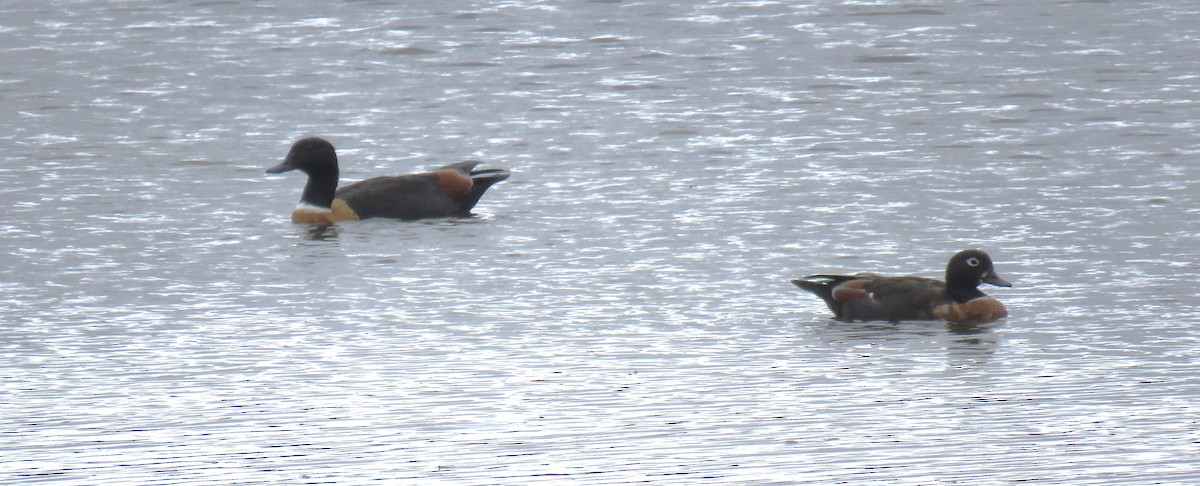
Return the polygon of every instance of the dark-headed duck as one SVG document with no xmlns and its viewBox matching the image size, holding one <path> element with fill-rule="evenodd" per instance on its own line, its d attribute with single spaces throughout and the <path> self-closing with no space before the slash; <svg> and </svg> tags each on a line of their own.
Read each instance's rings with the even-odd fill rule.
<svg viewBox="0 0 1200 486">
<path fill-rule="evenodd" d="M 906 320 L 932 320 L 937 319 L 966 324 L 979 324 L 991 322 L 1007 316 L 1007 310 L 1000 302 L 976 288 L 982 283 L 1005 287 L 1013 286 L 995 272 L 991 258 L 985 252 L 971 249 L 956 253 L 947 264 L 945 281 L 929 278 L 910 276 L 885 276 L 869 273 L 849 275 L 818 274 L 792 280 L 795 285 L 822 298 L 838 319 L 846 321 L 864 321 L 881 320 L 895 322 Z"/>
<path fill-rule="evenodd" d="M 308 178 L 299 205 L 292 211 L 292 222 L 297 223 L 328 223 L 377 217 L 384 218 L 413 219 L 458 216 L 468 214 L 489 187 L 509 177 L 508 171 L 501 169 L 473 170 L 479 161 L 468 161 L 452 164 L 426 173 L 375 177 L 338 187 L 339 169 L 333 145 L 321 137 L 302 138 L 294 143 L 281 163 L 265 171 L 272 174 L 298 170 L 306 174 Z"/>
</svg>

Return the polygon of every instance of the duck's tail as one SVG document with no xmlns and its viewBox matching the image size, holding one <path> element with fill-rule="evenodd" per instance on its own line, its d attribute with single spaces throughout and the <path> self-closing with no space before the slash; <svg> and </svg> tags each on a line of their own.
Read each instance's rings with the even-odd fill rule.
<svg viewBox="0 0 1200 486">
<path fill-rule="evenodd" d="M 505 169 L 482 169 L 470 171 L 472 183 L 470 191 L 465 195 L 460 198 L 460 207 L 462 212 L 467 212 L 472 209 L 483 195 L 491 186 L 508 178 L 510 175 L 509 171 Z"/>
<path fill-rule="evenodd" d="M 792 283 L 804 290 L 816 295 L 821 298 L 834 313 L 836 317 L 841 318 L 842 314 L 841 306 L 834 297 L 833 293 L 839 284 L 849 280 L 853 280 L 858 277 L 849 275 L 815 274 L 792 280 Z"/>
<path fill-rule="evenodd" d="M 814 294 L 828 302 L 833 300 L 832 292 L 835 284 L 833 280 L 823 277 L 829 277 L 824 275 L 812 275 L 795 279 L 791 281 L 795 285 L 804 290 Z"/>
</svg>

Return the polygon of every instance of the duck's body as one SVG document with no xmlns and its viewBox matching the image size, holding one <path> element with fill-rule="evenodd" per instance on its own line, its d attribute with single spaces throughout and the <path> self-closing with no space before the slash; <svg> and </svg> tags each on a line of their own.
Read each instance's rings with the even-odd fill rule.
<svg viewBox="0 0 1200 486">
<path fill-rule="evenodd" d="M 266 171 L 274 174 L 298 169 L 309 176 L 299 206 L 293 210 L 292 221 L 296 223 L 327 223 L 374 218 L 415 219 L 467 215 L 490 186 L 507 178 L 510 174 L 502 169 L 473 170 L 479 161 L 469 161 L 452 164 L 426 173 L 375 177 L 337 188 L 339 173 L 335 151 L 330 143 L 316 136 L 295 142 L 282 162 Z"/>
<path fill-rule="evenodd" d="M 1007 316 L 1007 310 L 1000 302 L 977 289 L 980 282 L 1009 288 L 1010 283 L 998 275 L 989 256 L 980 250 L 966 250 L 953 256 L 947 265 L 945 281 L 931 278 L 908 276 L 886 276 L 870 273 L 862 273 L 851 275 L 819 274 L 793 280 L 793 284 L 822 298 L 838 319 L 848 321 L 873 321 L 932 320 L 937 319 L 966 324 L 977 324 L 991 322 Z"/>
</svg>

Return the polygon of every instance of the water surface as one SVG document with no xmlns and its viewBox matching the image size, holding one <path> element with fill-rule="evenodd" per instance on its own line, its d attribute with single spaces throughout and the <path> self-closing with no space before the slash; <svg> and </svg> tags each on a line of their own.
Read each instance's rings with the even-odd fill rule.
<svg viewBox="0 0 1200 486">
<path fill-rule="evenodd" d="M 0 100 L 5 108 L 0 188 L 10 212 L 0 227 L 0 398 L 0 482 L 65 484 L 360 483 L 377 480 L 413 484 L 898 482 L 914 483 L 1195 483 L 1200 449 L 1196 278 L 1200 275 L 1200 140 L 1196 136 L 1199 9 L 1182 2 L 973 2 L 952 4 L 793 2 L 290 2 L 286 7 L 227 2 L 16 2 L 0 7 Z M 300 175 L 263 175 L 299 136 L 322 135 L 337 145 L 345 179 L 426 169 L 473 157 L 514 173 L 484 196 L 473 217 L 413 222 L 371 220 L 316 229 L 287 222 L 303 183 Z M 991 325 L 841 323 L 787 280 L 809 273 L 865 270 L 938 276 L 950 254 L 967 247 L 985 248 L 1014 287 L 984 289 L 1008 305 L 1011 317 Z"/>
</svg>

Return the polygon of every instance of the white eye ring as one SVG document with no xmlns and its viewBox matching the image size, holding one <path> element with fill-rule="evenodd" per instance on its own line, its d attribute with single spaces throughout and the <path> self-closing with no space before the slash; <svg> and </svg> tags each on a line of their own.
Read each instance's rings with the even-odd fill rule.
<svg viewBox="0 0 1200 486">
<path fill-rule="evenodd" d="M 972 257 L 972 258 L 967 259 L 966 262 L 967 264 L 973 267 L 979 266 L 980 262 L 977 258 Z"/>
</svg>

